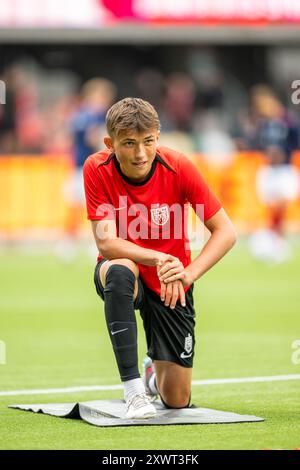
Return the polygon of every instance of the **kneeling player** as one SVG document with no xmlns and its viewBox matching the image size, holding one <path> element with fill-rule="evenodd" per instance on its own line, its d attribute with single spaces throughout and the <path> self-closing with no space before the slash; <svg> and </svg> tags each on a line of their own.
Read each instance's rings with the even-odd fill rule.
<svg viewBox="0 0 300 470">
<path fill-rule="evenodd" d="M 146 418 L 155 416 L 156 411 L 148 397 L 138 369 L 137 332 L 135 309 L 139 309 L 143 320 L 149 356 L 153 360 L 154 367 L 147 365 L 147 390 L 154 394 L 158 392 L 165 406 L 173 408 L 189 407 L 191 391 L 192 370 L 195 340 L 194 336 L 195 316 L 193 301 L 193 284 L 209 269 L 234 245 L 236 238 L 234 229 L 224 210 L 192 163 L 183 155 L 171 149 L 158 146 L 160 123 L 157 113 L 149 103 L 137 98 L 126 98 L 113 105 L 107 113 L 106 122 L 108 135 L 104 140 L 107 149 L 90 156 L 84 166 L 84 178 L 88 217 L 92 222 L 93 231 L 99 251 L 98 262 L 95 271 L 95 284 L 98 293 L 104 301 L 106 321 L 121 379 L 124 385 L 127 418 Z M 211 233 L 211 237 L 192 263 L 187 234 L 187 203 L 191 205 Z"/>
</svg>

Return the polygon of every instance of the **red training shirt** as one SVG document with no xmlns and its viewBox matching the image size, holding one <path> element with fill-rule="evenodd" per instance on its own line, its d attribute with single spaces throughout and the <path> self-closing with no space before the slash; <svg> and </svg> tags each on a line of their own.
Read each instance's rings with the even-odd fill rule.
<svg viewBox="0 0 300 470">
<path fill-rule="evenodd" d="M 179 258 L 185 267 L 191 262 L 191 254 L 187 232 L 187 210 L 189 203 L 204 222 L 215 215 L 222 206 L 209 188 L 199 172 L 189 159 L 180 153 L 165 147 L 158 147 L 151 171 L 143 182 L 134 183 L 122 174 L 119 164 L 114 154 L 107 150 L 93 154 L 86 160 L 83 170 L 88 219 L 92 220 L 115 219 L 117 228 L 117 235 L 144 248 L 151 249 L 170 254 Z M 148 288 L 160 295 L 160 285 L 156 267 L 139 265 L 140 277 Z M 100 252 L 98 259 L 99 262 L 102 258 Z"/>
</svg>

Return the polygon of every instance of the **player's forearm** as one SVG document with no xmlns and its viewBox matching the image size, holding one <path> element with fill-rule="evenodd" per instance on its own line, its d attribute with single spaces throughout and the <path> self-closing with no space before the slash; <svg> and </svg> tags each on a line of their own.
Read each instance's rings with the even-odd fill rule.
<svg viewBox="0 0 300 470">
<path fill-rule="evenodd" d="M 234 230 L 230 230 L 216 229 L 211 235 L 211 236 L 204 246 L 201 252 L 194 260 L 191 264 L 186 267 L 186 272 L 193 282 L 200 278 L 202 276 L 222 258 L 234 245 L 236 241 L 236 234 Z"/>
<path fill-rule="evenodd" d="M 129 241 L 125 240 L 121 238 L 116 238 L 105 241 L 100 248 L 102 256 L 108 260 L 122 258 L 126 258 L 131 260 L 137 263 L 145 265 L 154 266 L 158 264 L 159 258 L 159 254 L 161 253 L 154 250 L 148 249 L 143 248 Z"/>
</svg>

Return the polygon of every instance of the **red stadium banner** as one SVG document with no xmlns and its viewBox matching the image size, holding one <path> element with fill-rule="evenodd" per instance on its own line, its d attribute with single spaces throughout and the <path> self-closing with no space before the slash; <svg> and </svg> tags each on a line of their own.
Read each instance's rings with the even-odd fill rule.
<svg viewBox="0 0 300 470">
<path fill-rule="evenodd" d="M 184 23 L 217 24 L 224 25 L 229 24 L 240 25 L 271 24 L 275 23 L 279 24 L 300 23 L 300 4 L 299 0 L 202 0 L 133 0 L 133 10 L 139 16 L 149 21 L 160 22 L 167 24 L 174 23 Z"/>
<path fill-rule="evenodd" d="M 159 24 L 167 26 L 177 24 L 229 25 L 247 25 L 300 24 L 300 0 L 75 0 L 19 0 L 0 0 L 0 28 L 37 27 L 68 27 L 72 28 L 104 27 L 135 22 L 140 23 Z"/>
</svg>

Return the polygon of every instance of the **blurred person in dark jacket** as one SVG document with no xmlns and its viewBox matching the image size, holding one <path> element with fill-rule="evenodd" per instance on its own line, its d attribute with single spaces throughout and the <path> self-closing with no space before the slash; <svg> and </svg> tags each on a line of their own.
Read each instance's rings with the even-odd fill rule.
<svg viewBox="0 0 300 470">
<path fill-rule="evenodd" d="M 299 194 L 299 173 L 292 163 L 293 152 L 299 148 L 299 124 L 295 116 L 286 109 L 272 88 L 265 85 L 257 85 L 250 91 L 250 114 L 248 119 L 243 122 L 242 132 L 239 141 L 243 148 L 261 150 L 267 156 L 267 162 L 258 170 L 256 184 L 259 198 L 268 207 L 268 230 L 255 235 L 251 242 L 253 253 L 273 261 L 282 262 L 289 256 L 289 248 L 284 237 L 284 224 L 288 203 L 296 199 Z M 265 249 L 260 249 L 263 245 Z"/>
<path fill-rule="evenodd" d="M 115 85 L 110 81 L 101 77 L 97 77 L 89 80 L 83 84 L 80 94 L 79 105 L 70 120 L 70 131 L 73 144 L 73 151 L 74 171 L 64 187 L 65 198 L 70 208 L 67 224 L 67 236 L 65 243 L 61 244 L 57 254 L 62 254 L 65 259 L 72 259 L 76 251 L 74 240 L 78 235 L 82 224 L 82 211 L 85 205 L 85 200 L 83 184 L 83 166 L 87 157 L 99 150 L 99 147 L 105 132 L 105 119 L 106 113 L 112 104 L 116 96 L 117 92 Z"/>
</svg>

